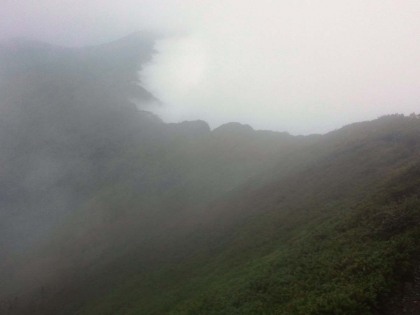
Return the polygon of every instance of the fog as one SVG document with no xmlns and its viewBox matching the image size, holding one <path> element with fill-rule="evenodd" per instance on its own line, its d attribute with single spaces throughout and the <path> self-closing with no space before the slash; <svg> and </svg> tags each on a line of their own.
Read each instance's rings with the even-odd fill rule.
<svg viewBox="0 0 420 315">
<path fill-rule="evenodd" d="M 377 181 L 382 193 L 384 181 L 416 164 L 419 150 L 420 115 L 389 115 L 397 112 L 407 114 L 418 111 L 420 76 L 418 35 L 420 30 L 419 3 L 390 1 L 351 2 L 321 1 L 316 5 L 308 1 L 191 1 L 162 0 L 152 1 L 16 1 L 2 0 L 0 6 L 0 211 L 0 314 L 80 314 L 99 298 L 107 303 L 111 301 L 103 294 L 137 279 L 124 296 L 161 297 L 166 285 L 152 278 L 159 274 L 166 276 L 165 268 L 190 268 L 185 259 L 205 262 L 217 254 L 228 242 L 258 248 L 256 241 L 282 243 L 270 235 L 271 231 L 287 231 L 287 225 L 277 214 L 306 210 L 290 221 L 290 227 L 297 226 L 311 209 L 318 214 L 324 202 L 342 210 L 358 201 L 351 196 L 373 194 L 372 182 Z M 360 123 L 323 135 L 318 135 L 357 121 L 370 120 L 383 115 L 380 119 Z M 234 240 L 247 234 L 251 236 L 249 243 Z M 279 222 L 271 224 L 269 213 Z"/>
<path fill-rule="evenodd" d="M 158 53 L 142 75 L 147 85 L 164 104 L 158 113 L 167 121 L 205 119 L 213 128 L 227 121 L 240 121 L 261 129 L 285 130 L 297 134 L 326 132 L 353 121 L 371 119 L 384 114 L 399 112 L 407 114 L 418 109 L 420 77 L 420 46 L 418 42 L 420 5 L 418 1 L 379 0 L 333 1 L 240 1 L 236 0 L 218 1 L 167 0 L 119 1 L 11 1 L 3 0 L 0 6 L 0 34 L 2 38 L 20 36 L 31 37 L 62 45 L 79 46 L 109 41 L 137 30 L 154 30 L 165 36 L 156 45 Z"/>
<path fill-rule="evenodd" d="M 166 124 L 154 115 L 137 109 L 133 99 L 141 109 L 143 104 L 157 103 L 155 98 L 145 89 L 138 85 L 138 72 L 153 56 L 153 41 L 142 33 L 136 33 L 108 44 L 81 48 L 63 48 L 35 41 L 18 39 L 2 42 L 0 46 L 0 159 L 2 167 L 0 174 L 0 250 L 5 258 L 0 263 L 0 314 L 24 314 L 23 309 L 28 307 L 28 314 L 46 314 L 45 309 L 35 313 L 31 311 L 41 296 L 59 294 L 62 287 L 71 287 L 76 278 L 83 280 L 86 274 L 98 272 L 120 256 L 137 255 L 136 264 L 147 264 L 176 235 L 186 233 L 201 220 L 200 209 L 267 168 L 274 166 L 280 156 L 300 147 L 309 140 L 283 133 L 257 132 L 248 126 L 232 123 L 212 132 L 204 121 Z M 59 296 L 54 308 L 62 304 Z"/>
</svg>

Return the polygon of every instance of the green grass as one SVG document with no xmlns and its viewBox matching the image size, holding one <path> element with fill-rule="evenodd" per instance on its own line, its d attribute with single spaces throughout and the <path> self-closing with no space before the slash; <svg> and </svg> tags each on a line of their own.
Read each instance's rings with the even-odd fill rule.
<svg viewBox="0 0 420 315">
<path fill-rule="evenodd" d="M 411 223 L 420 220 L 420 200 L 415 197 L 389 203 L 382 196 L 383 204 L 364 201 L 345 215 L 335 216 L 342 211 L 334 209 L 324 209 L 324 217 L 311 220 L 304 225 L 297 225 L 293 231 L 270 230 L 264 239 L 271 239 L 266 246 L 261 246 L 261 240 L 256 238 L 253 246 L 252 235 L 247 234 L 247 239 L 239 234 L 215 256 L 191 257 L 177 265 L 138 278 L 134 277 L 124 283 L 109 294 L 90 304 L 81 314 L 89 315 L 100 314 L 264 314 L 373 314 L 385 297 L 392 293 L 396 286 L 410 271 L 412 258 L 418 248 L 416 242 L 420 235 L 419 225 Z"/>
</svg>

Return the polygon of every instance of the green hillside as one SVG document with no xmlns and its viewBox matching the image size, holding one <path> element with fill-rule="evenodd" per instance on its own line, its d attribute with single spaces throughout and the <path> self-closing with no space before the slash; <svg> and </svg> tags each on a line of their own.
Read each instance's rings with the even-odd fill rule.
<svg viewBox="0 0 420 315">
<path fill-rule="evenodd" d="M 0 314 L 152 315 L 175 314 L 373 314 L 415 314 L 420 257 L 420 120 L 417 116 L 389 115 L 367 122 L 356 123 L 323 135 L 293 136 L 287 133 L 254 130 L 248 125 L 229 123 L 212 130 L 202 121 L 167 124 L 144 108 L 159 103 L 137 80 L 137 72 L 153 53 L 153 41 L 141 34 L 134 34 L 121 40 L 96 47 L 73 49 L 21 40 L 0 44 L 0 176 L 0 248 L 3 258 L 0 262 Z"/>
<path fill-rule="evenodd" d="M 173 257 L 165 258 L 162 264 L 144 273 L 133 274 L 126 280 L 122 279 L 108 294 L 89 302 L 81 314 L 386 314 L 404 293 L 400 284 L 411 281 L 412 273 L 418 264 L 419 245 L 420 185 L 418 156 L 419 148 L 419 121 L 395 116 L 363 124 L 363 131 L 358 125 L 326 136 L 317 146 L 325 146 L 328 153 L 315 161 L 307 161 L 305 167 L 261 188 L 238 192 L 213 208 L 207 209 L 213 213 L 213 217 L 205 216 L 202 228 L 191 233 L 174 250 Z M 363 139 L 345 144 L 340 139 L 335 149 L 331 149 L 331 138 L 356 137 L 363 134 Z M 192 250 L 182 257 L 176 257 L 176 252 L 189 245 Z M 390 140 L 389 135 L 399 132 L 399 141 Z"/>
</svg>

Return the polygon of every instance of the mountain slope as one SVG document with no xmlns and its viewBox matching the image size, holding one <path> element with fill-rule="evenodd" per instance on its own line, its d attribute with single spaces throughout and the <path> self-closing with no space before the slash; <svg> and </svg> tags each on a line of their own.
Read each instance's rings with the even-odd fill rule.
<svg viewBox="0 0 420 315">
<path fill-rule="evenodd" d="M 420 121 L 417 116 L 389 115 L 373 121 L 354 124 L 321 136 L 298 137 L 283 133 L 254 130 L 249 126 L 231 122 L 212 131 L 203 121 L 166 124 L 154 115 L 141 109 L 143 105 L 158 101 L 138 82 L 137 73 L 153 52 L 153 40 L 135 33 L 123 39 L 102 46 L 73 49 L 22 40 L 3 43 L 0 47 L 0 160 L 2 164 L 0 183 L 0 248 L 5 258 L 0 263 L 0 311 L 6 314 L 353 314 L 400 314 L 407 294 L 402 288 L 415 279 L 416 261 L 419 253 Z"/>
<path fill-rule="evenodd" d="M 149 240 L 159 239 L 165 229 L 179 231 L 172 223 L 184 209 L 200 207 L 218 198 L 257 173 L 273 164 L 276 155 L 299 146 L 302 142 L 287 134 L 252 132 L 245 135 L 232 130 L 223 133 L 211 132 L 205 122 L 187 122 L 179 124 L 165 124 L 156 116 L 141 109 L 151 101 L 157 102 L 152 95 L 143 88 L 137 78 L 138 72 L 153 52 L 153 41 L 137 33 L 114 42 L 95 47 L 77 48 L 66 48 L 25 40 L 11 40 L 0 45 L 0 159 L 2 163 L 0 182 L 0 248 L 5 258 L 0 263 L 0 296 L 6 305 L 13 303 L 12 310 L 40 290 L 45 291 L 52 287 L 67 287 L 69 279 L 84 277 L 83 269 L 95 272 L 140 245 L 144 247 Z M 139 248 L 136 252 L 142 253 L 145 249 Z M 20 302 L 13 302 L 16 296 Z"/>
<path fill-rule="evenodd" d="M 384 299 L 398 289 L 398 284 L 408 280 L 414 268 L 413 259 L 420 249 L 418 245 L 420 211 L 419 196 L 419 121 L 397 116 L 363 124 L 363 136 L 359 125 L 345 128 L 327 136 L 317 147 L 323 147 L 328 154 L 310 163 L 294 174 L 285 176 L 262 188 L 240 191 L 232 197 L 207 211 L 218 214 L 216 218 L 207 215 L 201 225 L 202 229 L 190 235 L 180 246 L 185 247 L 192 243 L 189 254 L 162 264 L 153 272 L 139 273 L 112 290 L 110 294 L 89 303 L 83 314 L 352 314 L 385 314 L 389 308 Z M 345 144 L 343 139 L 353 139 L 361 134 L 363 139 Z M 388 134 L 400 134 L 399 141 L 389 140 Z M 331 151 L 332 138 L 336 138 L 339 145 Z M 377 155 L 385 151 L 387 155 Z"/>
</svg>

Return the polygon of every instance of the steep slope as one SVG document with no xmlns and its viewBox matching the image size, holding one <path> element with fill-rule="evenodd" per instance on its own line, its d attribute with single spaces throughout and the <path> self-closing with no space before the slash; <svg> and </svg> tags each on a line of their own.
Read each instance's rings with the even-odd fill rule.
<svg viewBox="0 0 420 315">
<path fill-rule="evenodd" d="M 420 232 L 418 223 L 420 218 L 419 186 L 420 120 L 391 115 L 369 123 L 358 124 L 327 135 L 317 145 L 307 147 L 296 154 L 297 167 L 290 163 L 294 171 L 277 174 L 277 180 L 257 189 L 252 183 L 233 193 L 230 197 L 210 208 L 206 209 L 199 227 L 179 241 L 165 253 L 155 254 L 155 267 L 144 272 L 140 269 L 114 287 L 108 295 L 102 296 L 86 305 L 83 314 L 386 314 L 391 307 L 385 301 L 413 273 L 416 254 L 420 249 L 417 242 Z M 300 160 L 305 151 L 308 156 Z"/>
<path fill-rule="evenodd" d="M 114 42 L 95 47 L 77 48 L 66 48 L 25 40 L 11 40 L 0 45 L 0 159 L 2 163 L 0 182 L 0 248 L 5 258 L 0 263 L 0 296 L 8 310 L 19 313 L 18 306 L 37 297 L 36 292 L 61 292 L 75 280 L 81 281 L 106 267 L 119 257 L 131 252 L 135 248 L 139 256 L 168 230 L 168 238 L 180 232 L 179 224 L 174 224 L 185 210 L 200 207 L 217 199 L 255 174 L 273 164 L 276 156 L 303 145 L 301 140 L 286 134 L 251 132 L 244 135 L 236 134 L 234 130 L 218 135 L 203 122 L 187 122 L 179 124 L 165 124 L 152 114 L 137 108 L 132 101 L 141 106 L 157 100 L 141 86 L 137 74 L 143 63 L 148 61 L 153 51 L 153 40 L 140 34 L 135 34 Z"/>
<path fill-rule="evenodd" d="M 0 207 L 0 249 L 4 258 L 0 262 L 0 309 L 2 314 L 354 314 L 400 314 L 411 294 L 409 288 L 416 288 L 416 259 L 419 253 L 420 121 L 417 116 L 390 115 L 370 122 L 354 124 L 322 136 L 295 137 L 285 133 L 254 130 L 249 126 L 231 122 L 212 131 L 203 121 L 167 124 L 141 108 L 143 104 L 159 102 L 138 82 L 137 72 L 153 53 L 153 40 L 140 33 L 102 46 L 71 49 L 23 40 L 11 41 L 0 45 Z"/>
</svg>

